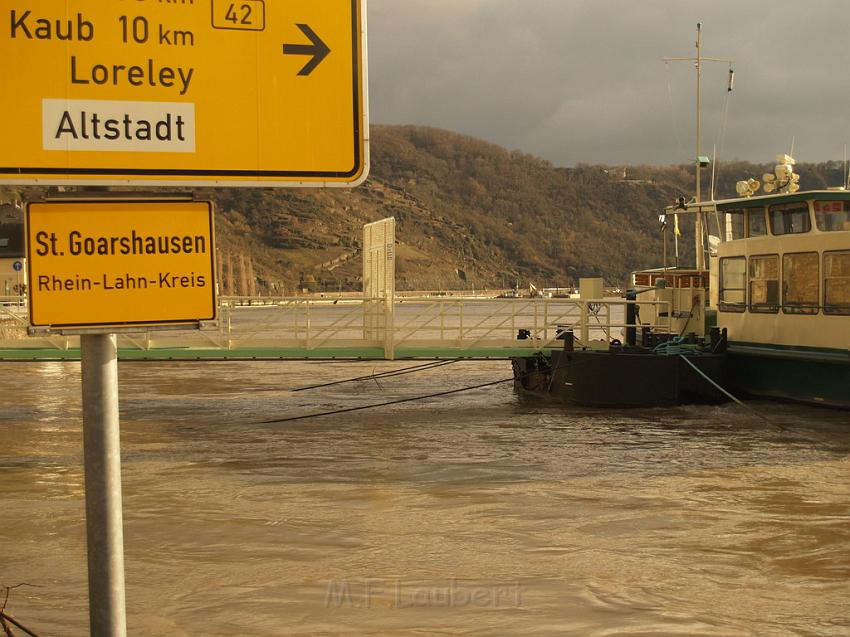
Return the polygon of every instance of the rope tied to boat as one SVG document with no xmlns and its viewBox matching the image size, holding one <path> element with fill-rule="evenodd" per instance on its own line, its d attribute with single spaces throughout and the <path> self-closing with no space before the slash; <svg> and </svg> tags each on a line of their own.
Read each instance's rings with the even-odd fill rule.
<svg viewBox="0 0 850 637">
<path fill-rule="evenodd" d="M 654 354 L 662 356 L 679 356 L 683 354 L 683 349 L 682 345 L 684 341 L 683 337 L 676 336 L 671 339 L 657 345 L 653 350 Z M 688 353 L 693 353 L 692 351 L 688 350 Z"/>
<path fill-rule="evenodd" d="M 771 425 L 785 431 L 789 430 L 786 427 L 768 418 L 752 407 L 739 399 L 725 389 L 718 383 L 700 369 L 684 355 L 680 355 L 680 358 L 686 362 L 694 371 L 723 394 L 740 406 L 745 408 L 757 417 Z"/>
</svg>

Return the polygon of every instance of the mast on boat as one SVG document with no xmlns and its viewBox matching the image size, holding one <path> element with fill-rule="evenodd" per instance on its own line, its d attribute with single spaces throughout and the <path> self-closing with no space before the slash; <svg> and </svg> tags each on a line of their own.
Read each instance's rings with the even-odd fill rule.
<svg viewBox="0 0 850 637">
<path fill-rule="evenodd" d="M 695 203 L 701 203 L 701 171 L 704 160 L 701 155 L 701 75 L 703 62 L 719 62 L 733 65 L 735 60 L 706 57 L 702 56 L 701 43 L 701 31 L 702 23 L 697 23 L 696 57 L 683 57 L 663 58 L 664 63 L 680 61 L 694 62 L 696 71 L 696 163 L 695 177 L 696 181 L 695 194 Z M 704 232 L 703 228 L 704 224 L 702 210 L 698 209 L 695 218 L 696 252 L 696 270 L 705 270 L 705 253 L 703 237 Z M 730 67 L 730 73 L 728 91 L 732 91 L 733 73 Z"/>
</svg>

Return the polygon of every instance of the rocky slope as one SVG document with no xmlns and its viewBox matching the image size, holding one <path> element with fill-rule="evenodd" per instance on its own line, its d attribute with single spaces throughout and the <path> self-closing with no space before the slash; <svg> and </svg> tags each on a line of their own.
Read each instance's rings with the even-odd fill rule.
<svg viewBox="0 0 850 637">
<path fill-rule="evenodd" d="M 530 283 L 543 287 L 574 285 L 581 276 L 602 276 L 610 286 L 623 286 L 630 270 L 660 265 L 662 248 L 657 217 L 664 206 L 693 191 L 690 166 L 596 166 L 556 167 L 541 159 L 447 131 L 413 126 L 375 126 L 372 130 L 372 170 L 366 185 L 354 190 L 222 189 L 197 192 L 217 201 L 218 244 L 224 277 L 222 289 L 230 293 L 292 294 L 303 288 L 332 292 L 358 289 L 361 268 L 360 241 L 363 224 L 393 215 L 398 222 L 397 277 L 399 289 L 453 289 L 525 287 Z M 771 166 L 736 162 L 721 165 L 717 196 L 732 196 L 736 180 L 759 175 Z M 838 161 L 799 167 L 805 188 L 842 184 L 842 166 Z M 0 200 L 44 191 L 0 187 Z M 693 253 L 688 240 L 682 245 L 686 260 Z M 709 192 L 710 173 L 706 170 L 704 192 Z"/>
</svg>

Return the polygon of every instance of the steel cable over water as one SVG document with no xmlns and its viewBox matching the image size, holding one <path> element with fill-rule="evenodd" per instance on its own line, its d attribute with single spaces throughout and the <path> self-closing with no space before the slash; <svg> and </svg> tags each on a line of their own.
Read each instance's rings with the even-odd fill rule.
<svg viewBox="0 0 850 637">
<path fill-rule="evenodd" d="M 303 387 L 291 391 L 295 392 L 299 392 L 321 388 L 329 387 L 352 382 L 362 381 L 399 376 L 428 370 L 456 363 L 463 359 L 453 359 L 446 361 L 432 361 L 421 365 L 413 366 L 381 373 L 368 375 L 337 381 Z"/>
<path fill-rule="evenodd" d="M 274 424 L 322 417 L 371 409 L 380 407 L 412 402 L 438 397 L 451 395 L 506 383 L 516 380 L 512 377 L 511 378 L 485 383 L 463 388 L 414 397 L 355 407 L 341 409 L 325 412 L 265 421 L 260 421 L 254 424 Z"/>
</svg>

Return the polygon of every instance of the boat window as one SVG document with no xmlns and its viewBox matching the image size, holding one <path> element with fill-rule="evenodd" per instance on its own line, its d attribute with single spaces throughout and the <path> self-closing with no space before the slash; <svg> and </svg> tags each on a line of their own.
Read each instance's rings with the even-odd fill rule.
<svg viewBox="0 0 850 637">
<path fill-rule="evenodd" d="M 789 204 L 778 204 L 769 207 L 769 213 L 772 235 L 780 235 L 806 233 L 811 230 L 811 221 L 807 202 L 800 202 Z"/>
<path fill-rule="evenodd" d="M 850 315 L 850 251 L 830 252 L 824 253 L 824 271 L 825 305 L 824 310 L 825 314 L 840 315 Z"/>
<path fill-rule="evenodd" d="M 757 237 L 767 235 L 767 229 L 764 210 L 763 208 L 758 208 L 749 210 L 747 215 L 748 221 L 748 237 Z"/>
<path fill-rule="evenodd" d="M 730 210 L 725 213 L 725 240 L 728 241 L 741 239 L 745 238 L 745 210 Z"/>
<path fill-rule="evenodd" d="M 803 314 L 816 314 L 819 310 L 819 256 L 817 252 L 807 253 L 785 254 L 783 258 L 783 308 L 786 313 Z"/>
<path fill-rule="evenodd" d="M 721 259 L 720 264 L 720 301 L 719 306 L 721 311 L 743 312 L 746 308 L 746 257 L 730 257 Z"/>
<path fill-rule="evenodd" d="M 779 296 L 779 255 L 767 255 L 765 256 L 754 256 L 750 258 L 749 277 L 749 285 L 750 311 L 761 313 L 774 313 L 778 312 L 780 301 Z"/>
<path fill-rule="evenodd" d="M 815 217 L 818 230 L 826 232 L 835 231 L 850 231 L 850 210 L 848 210 L 848 202 L 840 201 L 815 201 L 814 204 Z"/>
</svg>

